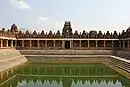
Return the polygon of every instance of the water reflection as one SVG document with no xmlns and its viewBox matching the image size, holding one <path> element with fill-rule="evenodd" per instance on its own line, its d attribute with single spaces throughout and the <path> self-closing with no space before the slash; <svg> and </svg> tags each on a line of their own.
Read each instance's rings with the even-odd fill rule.
<svg viewBox="0 0 130 87">
<path fill-rule="evenodd" d="M 49 87 L 79 87 L 79 86 L 83 87 L 88 86 L 95 87 L 99 86 L 100 87 L 122 87 L 122 86 L 126 87 L 130 87 L 130 81 L 126 78 L 122 76 L 118 73 L 115 71 L 111 69 L 106 66 L 99 64 L 86 64 L 88 65 L 81 64 L 77 65 L 73 64 L 66 65 L 60 64 L 61 65 L 51 64 L 29 64 L 15 68 L 13 68 L 0 74 L 0 83 L 1 83 L 0 87 L 40 87 L 44 86 Z"/>
</svg>

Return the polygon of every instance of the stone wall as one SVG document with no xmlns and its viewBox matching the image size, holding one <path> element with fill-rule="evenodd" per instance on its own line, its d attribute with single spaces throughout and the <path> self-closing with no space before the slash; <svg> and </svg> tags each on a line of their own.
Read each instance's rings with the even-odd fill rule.
<svg viewBox="0 0 130 87">
<path fill-rule="evenodd" d="M 83 59 L 89 61 L 87 60 L 92 61 L 98 59 L 100 61 L 101 59 L 101 61 L 105 59 L 107 60 L 107 59 L 111 58 L 112 54 L 114 56 L 125 58 L 126 58 L 130 57 L 130 53 L 129 51 L 119 50 L 21 50 L 19 51 L 23 56 L 24 54 L 26 58 L 30 61 L 40 61 L 38 60 L 42 61 L 40 60 L 44 61 L 48 60 L 49 61 L 54 60 L 52 61 L 56 60 L 54 61 L 65 60 L 69 60 L 69 61 L 73 60 L 77 60 L 77 59 L 81 60 Z"/>
<path fill-rule="evenodd" d="M 126 50 L 120 50 L 116 51 L 113 51 L 113 55 L 116 56 L 127 59 L 130 59 L 130 51 Z"/>
<path fill-rule="evenodd" d="M 26 57 L 28 61 L 35 62 L 59 62 L 57 61 L 62 62 L 60 61 L 64 62 L 62 61 L 74 62 L 75 60 L 75 63 L 78 62 L 76 63 L 80 62 L 89 63 L 87 62 L 92 63 L 94 63 L 92 62 L 98 63 L 102 61 L 102 62 L 106 60 L 111 56 L 113 52 L 110 50 L 20 50 L 20 53 Z"/>
<path fill-rule="evenodd" d="M 111 50 L 20 50 L 19 52 L 23 55 L 112 55 L 113 53 L 113 51 Z"/>
<path fill-rule="evenodd" d="M 82 56 L 78 57 L 63 57 L 59 55 L 59 57 L 55 57 L 49 56 L 51 57 L 47 56 L 26 56 L 27 60 L 30 62 L 39 62 L 52 63 L 101 63 L 106 61 L 109 57 L 104 57 L 98 58 L 100 57 L 96 58 L 98 57 L 93 58 L 92 56 L 90 57 L 80 57 Z"/>
</svg>

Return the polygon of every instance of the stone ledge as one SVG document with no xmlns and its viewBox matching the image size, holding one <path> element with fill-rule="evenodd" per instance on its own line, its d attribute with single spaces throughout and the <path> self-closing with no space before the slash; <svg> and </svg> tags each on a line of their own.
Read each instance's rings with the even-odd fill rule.
<svg viewBox="0 0 130 87">
<path fill-rule="evenodd" d="M 53 58 L 57 57 L 56 58 L 62 57 L 69 58 L 77 58 L 75 57 L 83 58 L 96 57 L 96 58 L 99 57 L 111 57 L 111 55 L 23 55 L 26 57 L 42 57 L 42 58 L 46 57 L 51 58 L 49 57 Z"/>
<path fill-rule="evenodd" d="M 103 55 L 101 54 L 106 55 L 112 55 L 113 52 L 110 50 L 20 50 L 19 52 L 23 55 Z"/>
<path fill-rule="evenodd" d="M 113 58 L 120 60 L 125 62 L 130 63 L 130 60 L 125 59 L 120 57 L 114 56 L 110 56 Z"/>
</svg>

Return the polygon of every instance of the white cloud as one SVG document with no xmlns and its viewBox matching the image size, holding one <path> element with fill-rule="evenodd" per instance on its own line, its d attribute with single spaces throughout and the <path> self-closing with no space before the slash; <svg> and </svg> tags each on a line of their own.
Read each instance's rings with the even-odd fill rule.
<svg viewBox="0 0 130 87">
<path fill-rule="evenodd" d="M 12 7 L 19 9 L 30 9 L 30 6 L 24 1 L 26 0 L 10 0 L 10 5 L 11 3 Z"/>
<path fill-rule="evenodd" d="M 48 20 L 48 18 L 41 16 L 38 18 L 41 20 Z"/>
<path fill-rule="evenodd" d="M 39 15 L 36 21 L 33 25 L 32 28 L 33 28 L 38 31 L 44 30 L 45 32 L 49 32 L 47 31 L 52 30 L 54 32 L 58 31 L 56 30 L 61 30 L 62 28 L 60 27 L 63 27 L 62 22 L 54 20 L 55 19 L 50 19 L 49 17 L 49 19 L 46 17 L 40 15 L 40 17 Z"/>
</svg>

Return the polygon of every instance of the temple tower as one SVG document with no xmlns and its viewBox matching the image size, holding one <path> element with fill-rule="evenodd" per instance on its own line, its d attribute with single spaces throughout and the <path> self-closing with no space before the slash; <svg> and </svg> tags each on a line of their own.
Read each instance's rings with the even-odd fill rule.
<svg viewBox="0 0 130 87">
<path fill-rule="evenodd" d="M 11 31 L 13 34 L 17 34 L 18 32 L 18 28 L 16 24 L 13 24 L 11 27 Z"/>
<path fill-rule="evenodd" d="M 71 22 L 69 21 L 65 21 L 65 22 L 62 32 L 62 37 L 65 38 L 72 38 L 73 32 L 72 34 Z"/>
</svg>

